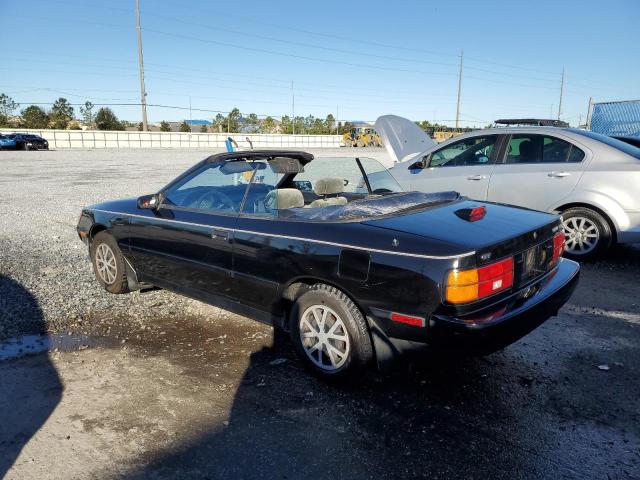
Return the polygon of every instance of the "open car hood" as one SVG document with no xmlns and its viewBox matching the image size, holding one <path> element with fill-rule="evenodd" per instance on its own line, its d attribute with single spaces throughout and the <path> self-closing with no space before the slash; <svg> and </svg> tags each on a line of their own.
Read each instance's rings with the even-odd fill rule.
<svg viewBox="0 0 640 480">
<path fill-rule="evenodd" d="M 436 142 L 428 136 L 426 132 L 419 127 L 413 122 L 405 118 L 393 115 L 385 115 L 378 118 L 375 123 L 375 129 L 382 141 L 389 155 L 394 162 L 401 162 L 413 159 L 421 153 L 436 145 Z"/>
</svg>

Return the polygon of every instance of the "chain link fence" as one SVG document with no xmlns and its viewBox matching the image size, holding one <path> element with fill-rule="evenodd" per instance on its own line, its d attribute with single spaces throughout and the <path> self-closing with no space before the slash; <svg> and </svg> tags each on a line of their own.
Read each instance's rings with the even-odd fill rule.
<svg viewBox="0 0 640 480">
<path fill-rule="evenodd" d="M 591 104 L 590 119 L 589 124 L 591 131 L 607 135 L 615 135 L 640 137 L 640 100 L 633 100 L 631 101 L 603 102 L 595 103 Z"/>
</svg>

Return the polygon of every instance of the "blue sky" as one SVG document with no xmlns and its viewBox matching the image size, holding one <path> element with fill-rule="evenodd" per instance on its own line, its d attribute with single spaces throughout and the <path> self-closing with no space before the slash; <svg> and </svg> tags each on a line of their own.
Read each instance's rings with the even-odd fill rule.
<svg viewBox="0 0 640 480">
<path fill-rule="evenodd" d="M 586 115 L 589 97 L 597 101 L 640 98 L 640 0 L 526 1 L 414 1 L 410 2 L 274 1 L 219 2 L 199 0 L 141 0 L 146 83 L 149 104 L 180 108 L 149 107 L 149 121 L 189 119 L 189 101 L 192 118 L 209 118 L 237 106 L 244 113 L 278 116 L 291 114 L 291 81 L 294 87 L 296 115 L 324 116 L 339 111 L 339 119 L 371 120 L 388 113 L 451 124 L 455 116 L 460 49 L 464 49 L 461 115 L 463 125 L 484 125 L 500 117 L 557 116 L 561 71 L 565 68 L 565 92 L 561 118 L 575 124 Z M 135 25 L 135 0 L 0 0 L 0 90 L 20 102 L 51 102 L 62 95 L 74 103 L 129 103 L 140 102 Z M 139 106 L 112 106 L 120 118 L 139 122 Z"/>
</svg>

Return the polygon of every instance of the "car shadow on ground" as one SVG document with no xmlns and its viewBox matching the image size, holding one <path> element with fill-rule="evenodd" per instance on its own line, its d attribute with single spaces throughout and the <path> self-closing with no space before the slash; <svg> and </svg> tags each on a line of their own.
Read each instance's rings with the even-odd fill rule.
<svg viewBox="0 0 640 480">
<path fill-rule="evenodd" d="M 0 360 L 2 364 L 2 373 L 0 377 L 0 478 L 4 478 L 24 447 L 49 417 L 61 400 L 63 388 L 56 369 L 45 353 L 32 356 L 14 359 Z M 18 317 L 29 318 L 29 332 L 46 332 L 46 327 L 42 312 L 35 298 L 23 286 L 6 276 L 0 274 L 0 332 L 10 331 L 12 320 Z M 19 305 L 18 311 L 10 305 Z M 17 364 L 21 368 L 13 368 Z M 18 355 L 23 352 L 17 351 Z"/>
<path fill-rule="evenodd" d="M 250 363 L 237 389 L 227 422 L 210 427 L 207 433 L 188 442 L 135 461 L 140 467 L 126 476 L 132 479 L 206 478 L 219 479 L 372 478 L 473 477 L 482 472 L 500 473 L 512 478 L 535 467 L 527 464 L 534 456 L 522 454 L 523 448 L 520 444 L 530 438 L 540 439 L 536 423 L 523 424 L 518 402 L 484 373 L 492 364 L 486 360 L 470 359 L 457 362 L 423 364 L 411 371 L 404 368 L 387 377 L 371 372 L 350 383 L 328 384 L 308 374 L 295 359 L 288 340 L 277 335 L 272 345 L 252 354 Z"/>
</svg>

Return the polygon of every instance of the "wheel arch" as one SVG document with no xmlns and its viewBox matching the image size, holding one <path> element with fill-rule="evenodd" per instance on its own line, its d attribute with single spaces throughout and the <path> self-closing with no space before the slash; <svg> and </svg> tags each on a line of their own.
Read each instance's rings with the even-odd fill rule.
<svg viewBox="0 0 640 480">
<path fill-rule="evenodd" d="M 324 278 L 309 276 L 301 276 L 290 280 L 282 289 L 280 297 L 282 302 L 284 317 L 284 326 L 287 331 L 290 329 L 290 313 L 294 303 L 297 298 L 308 290 L 312 285 L 320 283 L 328 285 L 337 289 L 344 293 L 356 306 L 361 312 L 366 319 L 367 317 L 366 312 L 356 298 L 350 291 L 334 281 L 328 280 Z"/>
<path fill-rule="evenodd" d="M 583 208 L 595 211 L 603 217 L 609 226 L 613 237 L 613 243 L 617 243 L 617 237 L 618 227 L 606 211 L 602 208 L 598 206 L 589 203 L 583 202 L 569 202 L 571 203 L 566 203 L 560 206 L 555 209 L 558 213 L 561 213 L 572 208 Z"/>
<path fill-rule="evenodd" d="M 95 236 L 100 232 L 108 230 L 107 226 L 101 223 L 94 223 L 91 227 L 89 231 L 89 240 L 92 241 Z"/>
</svg>

